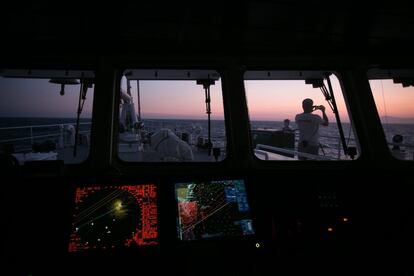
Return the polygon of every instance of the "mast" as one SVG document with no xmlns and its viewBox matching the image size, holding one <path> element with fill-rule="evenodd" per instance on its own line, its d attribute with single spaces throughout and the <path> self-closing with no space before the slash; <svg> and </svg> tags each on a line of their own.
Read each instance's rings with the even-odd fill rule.
<svg viewBox="0 0 414 276">
<path fill-rule="evenodd" d="M 199 85 L 203 85 L 203 87 L 205 91 L 205 95 L 206 111 L 208 118 L 208 149 L 209 149 L 208 153 L 210 156 L 211 152 L 212 145 L 211 138 L 211 109 L 210 86 L 215 84 L 215 81 L 213 80 L 208 76 L 208 78 L 206 79 L 201 79 L 197 80 L 197 84 Z"/>
</svg>

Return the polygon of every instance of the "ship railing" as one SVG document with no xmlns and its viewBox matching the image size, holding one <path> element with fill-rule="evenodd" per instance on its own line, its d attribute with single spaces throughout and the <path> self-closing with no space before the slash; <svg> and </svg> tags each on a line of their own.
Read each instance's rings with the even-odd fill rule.
<svg viewBox="0 0 414 276">
<path fill-rule="evenodd" d="M 317 161 L 318 160 L 322 159 L 327 160 L 348 160 L 349 158 L 345 155 L 344 155 L 340 137 L 336 136 L 331 136 L 321 135 L 320 138 L 324 138 L 324 143 L 321 143 L 322 151 L 321 155 L 318 155 Z M 297 155 L 298 152 L 292 149 L 288 149 L 266 145 L 259 145 L 260 149 L 256 147 L 255 154 L 262 156 L 266 160 L 270 160 L 270 155 L 265 151 L 265 148 L 270 149 L 270 151 L 274 151 L 282 153 L 291 154 L 299 156 L 307 157 L 309 159 L 316 159 L 311 156 L 303 156 L 304 153 L 300 153 Z M 409 160 L 414 160 L 414 144 L 408 143 L 395 143 L 389 142 L 387 143 L 390 147 L 394 146 L 398 146 L 404 154 L 398 156 L 404 156 L 404 158 L 397 157 L 398 159 Z M 355 138 L 351 137 L 347 139 L 348 143 L 348 146 L 356 146 L 356 142 Z M 336 140 L 336 142 L 330 143 L 331 140 Z M 298 137 L 295 140 L 297 143 Z M 328 151 L 325 150 L 328 149 Z"/>
<path fill-rule="evenodd" d="M 278 147 L 260 144 L 257 144 L 254 152 L 260 155 L 263 155 L 265 160 L 270 160 L 271 158 L 269 153 L 280 154 L 287 154 L 299 157 L 303 157 L 312 160 L 337 160 L 336 158 L 320 155 L 315 155 L 298 151 L 294 149 L 289 149 Z M 293 156 L 291 159 L 294 160 Z"/>
<path fill-rule="evenodd" d="M 74 125 L 76 123 L 66 123 L 62 124 L 58 124 L 36 125 L 26 126 L 8 127 L 4 127 L 0 128 L 0 137 L 6 136 L 3 134 L 6 133 L 10 136 L 16 136 L 16 132 L 18 132 L 27 129 L 28 131 L 28 135 L 23 137 L 17 137 L 5 139 L 0 140 L 0 144 L 16 144 L 20 142 L 30 142 L 30 146 L 26 146 L 25 148 L 15 149 L 16 152 L 21 152 L 29 150 L 32 146 L 35 141 L 41 140 L 47 138 L 54 138 L 55 142 L 59 145 L 59 148 L 62 148 L 69 143 L 67 135 L 65 135 L 65 126 Z M 80 130 L 78 134 L 90 136 L 90 126 L 88 130 Z M 43 132 L 48 134 L 34 134 L 40 130 L 38 129 L 44 129 L 48 128 L 48 130 L 43 130 Z M 93 122 L 83 122 L 79 125 L 91 125 Z M 56 128 L 56 130 L 50 130 L 50 128 Z"/>
<path fill-rule="evenodd" d="M 320 140 L 324 140 L 325 143 L 320 142 L 320 145 L 322 149 L 322 154 L 326 154 L 324 152 L 325 149 L 330 149 L 333 151 L 331 154 L 336 151 L 336 157 L 338 160 L 343 159 L 343 149 L 342 145 L 341 138 L 340 136 L 336 136 L 320 135 Z M 348 137 L 350 138 L 346 138 L 347 142 L 347 146 L 356 146 L 356 141 L 354 137 Z M 335 142 L 330 143 L 328 142 L 333 141 Z M 336 146 L 332 146 L 332 144 L 334 145 Z M 329 154 L 327 154 L 327 155 L 331 155 Z M 347 159 L 349 158 L 344 158 Z"/>
<path fill-rule="evenodd" d="M 331 136 L 321 135 L 320 138 L 325 138 L 325 140 L 328 144 L 327 143 L 321 143 L 322 149 L 322 150 L 327 149 L 332 149 L 332 150 L 337 152 L 337 158 L 339 159 L 343 159 L 344 155 L 341 143 L 341 138 L 338 136 Z M 409 160 L 414 160 L 414 144 L 410 143 L 399 143 L 387 142 L 387 143 L 390 148 L 391 154 L 395 153 L 391 150 L 393 146 L 398 146 L 402 154 L 398 155 L 398 159 Z M 356 141 L 354 137 L 349 137 L 351 138 L 347 138 L 348 146 L 353 145 L 351 146 L 356 146 Z M 335 140 L 336 138 L 336 142 L 332 143 L 328 142 L 330 141 Z M 335 146 L 333 147 L 329 145 L 335 144 Z"/>
</svg>

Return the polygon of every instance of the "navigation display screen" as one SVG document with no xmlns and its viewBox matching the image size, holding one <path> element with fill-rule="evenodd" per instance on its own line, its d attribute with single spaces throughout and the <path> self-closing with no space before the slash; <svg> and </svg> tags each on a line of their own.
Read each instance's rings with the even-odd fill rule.
<svg viewBox="0 0 414 276">
<path fill-rule="evenodd" d="M 74 252 L 88 250 L 102 250 L 116 248 L 126 248 L 158 244 L 157 192 L 155 184 L 143 184 L 139 185 L 109 186 L 98 186 L 77 188 L 75 195 L 75 208 L 73 216 L 71 233 L 69 243 L 69 252 Z"/>
<path fill-rule="evenodd" d="M 178 183 L 175 184 L 175 191 L 178 207 L 178 237 L 182 240 L 195 240 L 227 237 L 249 235 L 254 234 L 253 226 L 246 194 L 245 185 L 243 180 L 222 180 L 218 181 L 205 181 Z"/>
</svg>

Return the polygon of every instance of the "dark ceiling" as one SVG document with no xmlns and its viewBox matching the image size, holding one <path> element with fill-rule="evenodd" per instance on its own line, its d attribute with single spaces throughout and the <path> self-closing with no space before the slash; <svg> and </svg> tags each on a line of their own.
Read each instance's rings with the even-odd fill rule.
<svg viewBox="0 0 414 276">
<path fill-rule="evenodd" d="M 299 1 L 277 0 L 271 1 L 246 0 L 242 1 L 206 1 L 201 3 L 197 1 L 171 1 L 167 3 L 148 1 L 142 3 L 113 5 L 100 4 L 77 6 L 45 3 L 9 5 L 5 10 L 3 36 L 3 44 L 7 51 L 15 51 L 36 53 L 81 52 L 95 53 L 164 52 L 177 52 L 186 53 L 211 52 L 236 53 L 240 54 L 256 52 L 289 53 L 386 53 L 391 54 L 400 53 L 411 54 L 414 44 L 414 19 L 412 11 L 407 5 L 399 5 L 394 1 L 369 3 L 362 1 L 344 1 L 340 3 L 333 1 L 317 0 Z"/>
</svg>

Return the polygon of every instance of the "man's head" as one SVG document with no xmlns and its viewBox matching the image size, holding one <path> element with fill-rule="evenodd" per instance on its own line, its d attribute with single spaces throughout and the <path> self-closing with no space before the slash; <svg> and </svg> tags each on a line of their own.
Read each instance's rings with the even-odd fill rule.
<svg viewBox="0 0 414 276">
<path fill-rule="evenodd" d="M 313 110 L 313 100 L 309 98 L 307 98 L 303 100 L 302 105 L 304 112 L 309 113 L 311 113 Z"/>
<path fill-rule="evenodd" d="M 285 119 L 284 122 L 284 126 L 287 127 L 289 126 L 290 122 L 290 120 L 289 119 Z"/>
<path fill-rule="evenodd" d="M 394 135 L 392 139 L 393 143 L 402 143 L 403 140 L 403 136 L 398 134 L 396 135 Z"/>
</svg>

